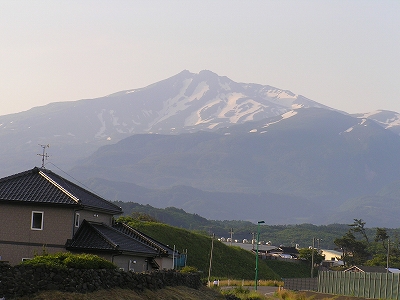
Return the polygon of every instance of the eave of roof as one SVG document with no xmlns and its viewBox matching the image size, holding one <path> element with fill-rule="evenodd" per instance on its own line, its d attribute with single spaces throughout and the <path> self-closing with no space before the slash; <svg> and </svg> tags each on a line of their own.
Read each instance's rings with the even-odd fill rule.
<svg viewBox="0 0 400 300">
<path fill-rule="evenodd" d="M 97 195 L 49 170 L 35 167 L 33 169 L 9 176 L 0 179 L 0 201 L 4 201 L 17 203 L 56 204 L 75 206 L 82 208 L 99 211 L 114 215 L 122 213 L 122 209 L 116 205 L 108 201 Z"/>
</svg>

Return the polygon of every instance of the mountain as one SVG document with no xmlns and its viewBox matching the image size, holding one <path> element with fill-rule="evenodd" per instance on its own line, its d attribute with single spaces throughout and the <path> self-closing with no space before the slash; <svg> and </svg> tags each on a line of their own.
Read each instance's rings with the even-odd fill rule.
<svg viewBox="0 0 400 300">
<path fill-rule="evenodd" d="M 0 116 L 0 177 L 7 176 L 40 164 L 41 145 L 50 144 L 46 168 L 66 170 L 76 179 L 91 183 L 99 191 L 107 193 L 111 199 L 139 199 L 164 208 L 166 202 L 183 207 L 190 212 L 204 211 L 209 218 L 223 218 L 231 216 L 246 220 L 258 220 L 261 216 L 272 215 L 271 222 L 312 223 L 334 222 L 346 215 L 351 219 L 368 217 L 367 224 L 379 224 L 383 210 L 367 210 L 375 200 L 378 207 L 392 207 L 394 199 L 377 193 L 400 179 L 400 165 L 398 156 L 400 127 L 400 116 L 397 112 L 381 111 L 351 115 L 326 106 L 286 90 L 253 83 L 238 83 L 209 71 L 201 71 L 198 75 L 185 71 L 143 88 L 123 91 L 99 98 L 54 103 L 15 114 Z M 384 222 L 398 222 L 393 216 L 397 211 L 396 207 Z M 140 185 L 132 192 L 126 185 Z"/>
<path fill-rule="evenodd" d="M 0 162 L 2 166 L 0 176 L 5 176 L 31 167 L 41 161 L 35 158 L 41 150 L 38 144 L 50 145 L 50 160 L 65 170 L 79 159 L 87 156 L 95 151 L 100 146 L 112 144 L 134 134 L 151 133 L 174 134 L 204 130 L 211 131 L 219 128 L 280 115 L 294 108 L 303 107 L 327 107 L 306 98 L 281 89 L 257 84 L 237 83 L 226 77 L 221 77 L 209 71 L 201 71 L 198 75 L 185 71 L 147 87 L 119 92 L 100 98 L 66 102 L 53 103 L 40 107 L 36 107 L 21 113 L 0 116 Z"/>
</svg>

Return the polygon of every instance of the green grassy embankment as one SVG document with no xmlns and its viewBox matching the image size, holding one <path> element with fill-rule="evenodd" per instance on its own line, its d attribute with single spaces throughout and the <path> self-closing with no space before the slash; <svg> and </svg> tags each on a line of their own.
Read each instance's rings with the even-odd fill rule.
<svg viewBox="0 0 400 300">
<path fill-rule="evenodd" d="M 188 255 L 187 260 L 187 265 L 194 267 L 203 273 L 203 277 L 207 279 L 210 259 L 211 246 L 212 242 L 210 237 L 179 228 L 173 227 L 165 224 L 153 222 L 131 221 L 129 225 L 157 240 L 173 248 L 174 246 L 181 253 L 187 250 Z M 234 246 L 230 247 L 214 239 L 213 258 L 212 263 L 211 278 L 248 279 L 254 279 L 255 273 L 255 258 L 254 254 L 239 247 Z M 258 276 L 259 280 L 280 280 L 281 276 L 276 273 L 264 262 L 260 260 Z"/>
<path fill-rule="evenodd" d="M 277 260 L 265 260 L 266 264 L 280 276 L 280 278 L 306 278 L 310 277 L 311 273 L 310 265 L 307 263 L 296 263 Z"/>
</svg>

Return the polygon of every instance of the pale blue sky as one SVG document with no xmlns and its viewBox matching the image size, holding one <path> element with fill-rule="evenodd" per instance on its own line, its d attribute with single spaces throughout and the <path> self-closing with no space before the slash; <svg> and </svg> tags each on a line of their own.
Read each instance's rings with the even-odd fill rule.
<svg viewBox="0 0 400 300">
<path fill-rule="evenodd" d="M 43 1 L 39 0 L 0 0 L 0 116 L 53 102 L 99 97 L 122 90 L 142 87 L 174 75 L 185 69 L 195 73 L 207 69 L 238 82 L 251 82 L 269 85 L 288 90 L 329 106 L 352 113 L 384 109 L 400 112 L 400 1 L 379 0 L 315 1 L 223 0 L 147 0 L 143 1 L 125 0 L 64 0 Z"/>
</svg>

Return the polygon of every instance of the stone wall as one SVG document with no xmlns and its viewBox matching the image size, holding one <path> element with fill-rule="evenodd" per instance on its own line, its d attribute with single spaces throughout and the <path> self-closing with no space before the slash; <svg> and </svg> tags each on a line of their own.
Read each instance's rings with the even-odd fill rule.
<svg viewBox="0 0 400 300">
<path fill-rule="evenodd" d="M 127 272 L 115 269 L 101 269 L 97 270 L 89 269 L 63 269 L 22 265 L 12 267 L 8 264 L 0 263 L 0 297 L 10 298 L 33 294 L 43 290 L 56 290 L 68 292 L 72 292 L 87 293 L 101 289 L 124 288 L 140 291 L 147 289 L 160 289 L 166 286 L 186 286 L 197 289 L 201 286 L 201 282 L 199 274 L 184 274 L 172 270 L 164 271 L 155 271 L 148 273 L 139 273 Z"/>
</svg>

